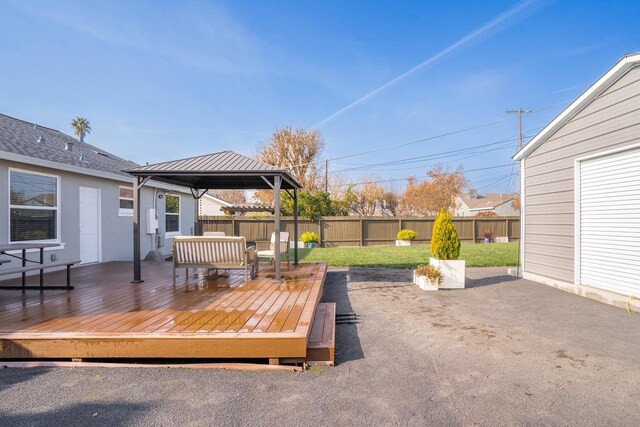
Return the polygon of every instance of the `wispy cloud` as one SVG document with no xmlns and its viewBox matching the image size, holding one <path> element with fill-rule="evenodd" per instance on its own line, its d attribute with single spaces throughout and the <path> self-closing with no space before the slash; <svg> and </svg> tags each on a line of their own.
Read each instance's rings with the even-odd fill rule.
<svg viewBox="0 0 640 427">
<path fill-rule="evenodd" d="M 466 47 L 481 37 L 495 30 L 500 26 L 504 27 L 509 23 L 527 14 L 532 12 L 532 6 L 538 1 L 534 0 L 527 0 L 519 3 L 515 6 L 503 13 L 497 16 L 485 24 L 471 32 L 431 57 L 375 89 L 364 95 L 332 114 L 318 122 L 313 127 L 315 128 L 320 127 L 342 115 L 357 106 L 365 102 L 387 89 L 395 85 L 401 81 L 420 71 L 455 52 Z"/>
<path fill-rule="evenodd" d="M 567 57 L 583 55 L 590 53 L 603 48 L 609 45 L 609 43 L 605 42 L 596 43 L 582 46 L 569 47 L 561 51 L 559 54 L 560 57 Z"/>
<path fill-rule="evenodd" d="M 133 16 L 126 8 L 118 10 L 118 4 L 110 4 L 107 8 L 100 4 L 91 4 L 89 8 L 75 7 L 68 3 L 55 4 L 32 2 L 9 2 L 15 7 L 25 13 L 47 19 L 74 32 L 91 37 L 99 41 L 158 56 L 178 64 L 218 73 L 241 74 L 261 71 L 263 67 L 260 42 L 241 26 L 223 7 L 206 3 L 187 3 L 167 14 L 160 9 L 151 7 L 145 10 L 146 20 L 142 21 Z"/>
</svg>

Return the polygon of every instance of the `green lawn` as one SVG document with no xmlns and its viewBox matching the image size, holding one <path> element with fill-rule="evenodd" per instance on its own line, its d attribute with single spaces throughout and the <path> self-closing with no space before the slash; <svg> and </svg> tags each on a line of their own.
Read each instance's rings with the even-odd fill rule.
<svg viewBox="0 0 640 427">
<path fill-rule="evenodd" d="M 430 255 L 429 246 L 421 245 L 415 245 L 407 247 L 381 246 L 346 248 L 328 248 L 300 249 L 300 261 L 322 261 L 327 262 L 329 266 L 348 266 L 394 268 L 413 268 L 420 264 L 428 264 Z M 491 244 L 462 244 L 460 259 L 465 259 L 467 267 L 512 266 L 516 265 L 518 260 L 518 243 L 495 243 Z"/>
</svg>

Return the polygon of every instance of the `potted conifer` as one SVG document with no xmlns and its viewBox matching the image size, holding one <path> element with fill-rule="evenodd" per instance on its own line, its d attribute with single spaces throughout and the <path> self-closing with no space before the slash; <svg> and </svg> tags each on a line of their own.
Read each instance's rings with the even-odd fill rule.
<svg viewBox="0 0 640 427">
<path fill-rule="evenodd" d="M 465 288 L 465 260 L 458 260 L 460 251 L 461 243 L 454 225 L 452 221 L 450 213 L 442 209 L 437 216 L 434 223 L 431 241 L 431 252 L 430 265 L 440 268 L 443 276 L 443 281 L 439 288 Z"/>
</svg>

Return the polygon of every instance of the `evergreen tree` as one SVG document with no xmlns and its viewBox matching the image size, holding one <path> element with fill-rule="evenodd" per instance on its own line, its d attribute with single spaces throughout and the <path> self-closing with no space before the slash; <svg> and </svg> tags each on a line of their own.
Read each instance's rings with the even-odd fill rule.
<svg viewBox="0 0 640 427">
<path fill-rule="evenodd" d="M 436 258 L 444 260 L 453 260 L 458 259 L 460 250 L 461 243 L 449 212 L 441 209 L 435 220 L 432 233 L 431 244 L 431 254 Z"/>
</svg>

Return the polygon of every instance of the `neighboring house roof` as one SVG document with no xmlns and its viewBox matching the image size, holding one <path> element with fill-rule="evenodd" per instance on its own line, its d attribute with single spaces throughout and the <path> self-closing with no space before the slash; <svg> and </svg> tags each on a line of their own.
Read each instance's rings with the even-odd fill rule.
<svg viewBox="0 0 640 427">
<path fill-rule="evenodd" d="M 129 181 L 131 177 L 122 170 L 137 167 L 136 163 L 121 158 L 115 155 L 85 142 L 80 142 L 76 139 L 57 130 L 49 128 L 1 114 L 0 115 L 0 158 L 19 161 L 21 157 L 34 159 L 68 166 L 75 171 L 80 170 L 89 175 L 102 175 L 95 173 L 96 171 L 118 176 Z M 65 150 L 65 143 L 74 143 L 73 151 Z M 39 137 L 44 138 L 44 142 L 38 142 Z"/>
<path fill-rule="evenodd" d="M 204 199 L 208 199 L 218 203 L 224 206 L 232 206 L 232 203 L 231 203 L 220 198 L 214 195 L 213 195 L 206 193 L 201 197 Z"/>
<path fill-rule="evenodd" d="M 636 53 L 626 55 L 598 80 L 590 87 L 562 112 L 513 157 L 514 160 L 521 160 L 527 156 L 540 145 L 563 126 L 620 78 L 633 68 L 640 65 L 640 53 Z"/>
<path fill-rule="evenodd" d="M 477 198 L 469 198 L 465 196 L 459 196 L 460 200 L 471 210 L 490 210 L 496 207 L 512 200 L 516 197 L 516 194 L 485 194 L 483 195 L 478 195 Z"/>
</svg>

